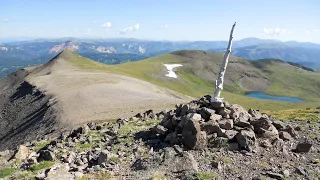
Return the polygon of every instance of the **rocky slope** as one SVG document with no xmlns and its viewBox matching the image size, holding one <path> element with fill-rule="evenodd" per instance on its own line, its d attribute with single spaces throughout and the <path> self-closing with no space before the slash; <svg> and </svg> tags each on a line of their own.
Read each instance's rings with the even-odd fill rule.
<svg viewBox="0 0 320 180">
<path fill-rule="evenodd" d="M 0 175 L 6 179 L 27 179 L 31 178 L 42 179 L 167 179 L 294 179 L 319 179 L 320 175 L 319 160 L 320 155 L 319 134 L 319 120 L 310 122 L 287 121 L 283 122 L 261 113 L 257 110 L 251 109 L 247 110 L 236 104 L 230 105 L 226 102 L 222 103 L 210 103 L 208 95 L 185 104 L 177 105 L 175 109 L 156 113 L 151 110 L 136 115 L 130 118 L 98 123 L 93 122 L 75 128 L 71 131 L 66 131 L 56 138 L 50 139 L 43 138 L 18 147 L 16 151 L 7 151 L 1 152 Z"/>
<path fill-rule="evenodd" d="M 68 61 L 69 59 L 76 60 L 82 60 L 85 65 L 87 61 L 91 61 L 71 52 L 67 50 L 62 52 L 48 62 L 37 67 L 20 70 L 0 80 L 0 150 L 11 149 L 17 145 L 24 142 L 33 140 L 46 135 L 53 135 L 60 132 L 66 128 L 71 128 L 75 125 L 91 121 L 100 120 L 113 119 L 123 116 L 131 116 L 142 110 L 147 110 L 148 108 L 163 109 L 185 101 L 184 97 L 176 95 L 173 92 L 144 81 L 122 75 L 113 74 L 106 72 L 94 72 L 82 70 Z"/>
</svg>

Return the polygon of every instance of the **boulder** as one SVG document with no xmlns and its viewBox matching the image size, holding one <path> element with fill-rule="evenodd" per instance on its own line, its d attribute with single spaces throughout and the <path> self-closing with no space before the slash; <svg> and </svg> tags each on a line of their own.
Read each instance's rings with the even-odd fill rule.
<svg viewBox="0 0 320 180">
<path fill-rule="evenodd" d="M 229 130 L 233 128 L 233 120 L 231 119 L 223 119 L 218 122 L 220 128 L 224 129 Z"/>
<path fill-rule="evenodd" d="M 222 119 L 222 116 L 217 114 L 212 114 L 209 119 L 209 120 L 218 121 Z"/>
<path fill-rule="evenodd" d="M 274 125 L 273 125 L 271 121 L 263 118 L 261 118 L 261 119 L 252 123 L 254 127 L 254 131 L 258 134 L 259 137 L 266 138 L 274 138 L 278 136 L 278 131 Z"/>
<path fill-rule="evenodd" d="M 238 131 L 232 130 L 227 130 L 224 132 L 222 132 L 222 136 L 220 137 L 224 137 L 229 139 L 230 140 L 234 138 L 238 133 Z"/>
<path fill-rule="evenodd" d="M 257 119 L 260 119 L 262 116 L 261 112 L 259 110 L 255 110 L 251 108 L 248 110 L 248 113 L 253 117 Z"/>
<path fill-rule="evenodd" d="M 29 148 L 23 145 L 20 145 L 17 149 L 15 154 L 14 157 L 15 159 L 24 160 L 28 158 L 29 152 Z"/>
<path fill-rule="evenodd" d="M 312 144 L 308 142 L 302 142 L 298 143 L 295 150 L 294 151 L 298 153 L 306 153 L 310 151 L 312 146 Z"/>
<path fill-rule="evenodd" d="M 203 137 L 201 131 L 200 125 L 199 124 L 199 120 L 201 120 L 201 116 L 200 114 L 192 113 L 193 114 L 188 114 L 186 119 L 184 119 L 184 121 L 181 134 L 182 134 L 182 143 L 189 149 L 194 149 L 200 147 L 204 146 L 201 144 L 203 140 L 202 141 Z"/>
<path fill-rule="evenodd" d="M 213 118 L 215 118 L 214 114 L 215 116 L 215 110 L 210 109 L 205 107 L 202 107 L 198 112 L 205 121 L 209 121 L 209 120 L 211 116 L 214 116 Z"/>
<path fill-rule="evenodd" d="M 282 140 L 289 141 L 293 138 L 291 136 L 288 132 L 284 131 L 280 131 L 279 134 L 279 136 Z"/>
<path fill-rule="evenodd" d="M 228 109 L 232 112 L 230 112 L 230 117 L 235 120 L 238 119 L 244 121 L 248 121 L 251 116 L 244 108 L 239 105 L 235 104 L 231 105 Z"/>
<path fill-rule="evenodd" d="M 38 162 L 45 161 L 54 161 L 56 159 L 54 153 L 50 151 L 46 150 L 40 150 L 39 153 L 39 155 L 37 159 Z"/>
<path fill-rule="evenodd" d="M 196 160 L 194 158 L 192 154 L 185 151 L 181 153 L 182 156 L 174 156 L 172 160 L 168 160 L 168 161 L 164 163 L 168 164 L 169 168 L 172 172 L 192 171 L 198 171 L 198 164 Z"/>
<path fill-rule="evenodd" d="M 230 110 L 226 108 L 221 108 L 218 112 L 217 114 L 221 115 L 223 118 L 230 118 L 231 110 Z"/>
<path fill-rule="evenodd" d="M 285 129 L 285 124 L 281 121 L 275 120 L 277 121 L 273 121 L 272 123 L 278 130 L 282 130 Z"/>
<path fill-rule="evenodd" d="M 285 131 L 289 133 L 292 137 L 296 137 L 297 135 L 296 131 L 294 129 L 291 125 L 287 125 L 284 130 Z"/>
<path fill-rule="evenodd" d="M 217 136 L 222 136 L 222 131 L 223 131 L 219 126 L 219 124 L 215 121 L 210 120 L 210 121 L 207 122 L 201 125 L 201 130 L 206 132 L 207 134 L 211 134 L 216 133 L 219 135 Z"/>
<path fill-rule="evenodd" d="M 161 122 L 160 121 L 160 125 L 161 125 L 166 128 L 170 130 L 173 130 L 175 128 L 172 123 L 172 118 L 174 114 L 173 111 L 170 111 L 165 114 L 164 115 L 164 116 Z"/>
<path fill-rule="evenodd" d="M 253 126 L 246 120 L 242 119 L 236 119 L 238 120 L 234 120 L 234 124 L 239 127 L 245 128 L 249 128 L 253 130 L 254 130 Z"/>
<path fill-rule="evenodd" d="M 224 107 L 225 107 L 225 106 L 224 102 L 211 102 L 210 105 L 212 108 L 218 110 L 216 109 L 220 109 Z"/>
<path fill-rule="evenodd" d="M 107 162 L 108 158 L 108 151 L 105 150 L 105 151 L 100 152 L 99 156 L 97 160 L 97 164 L 100 165 L 105 162 Z"/>
<path fill-rule="evenodd" d="M 253 131 L 247 130 L 243 130 L 237 133 L 239 134 L 236 135 L 236 139 L 240 146 L 242 148 L 248 151 L 252 151 L 255 148 L 256 144 L 256 140 L 255 133 Z"/>
</svg>

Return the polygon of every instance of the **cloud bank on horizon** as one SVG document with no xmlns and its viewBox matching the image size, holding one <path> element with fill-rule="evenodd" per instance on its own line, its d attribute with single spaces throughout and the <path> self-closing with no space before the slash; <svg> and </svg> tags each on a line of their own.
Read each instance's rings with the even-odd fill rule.
<svg viewBox="0 0 320 180">
<path fill-rule="evenodd" d="M 154 2 L 135 0 L 137 1 L 110 1 L 106 0 L 86 1 L 77 2 L 57 0 L 53 1 L 43 0 L 24 1 L 18 0 L 2 1 L 0 8 L 0 39 L 12 37 L 50 38 L 69 37 L 71 36 L 81 38 L 108 38 L 127 37 L 140 39 L 180 41 L 186 40 L 191 41 L 203 40 L 205 41 L 224 40 L 228 39 L 228 34 L 233 23 L 237 20 L 237 27 L 234 34 L 235 40 L 250 37 L 254 37 L 264 39 L 271 37 L 281 41 L 288 41 L 290 40 L 315 42 L 320 43 L 320 24 L 317 23 L 320 16 L 320 1 L 316 0 L 298 1 L 283 0 L 253 1 L 254 0 L 233 1 L 231 7 L 229 1 L 218 1 L 206 0 L 196 3 L 190 0 L 160 1 L 152 1 Z M 58 8 L 59 13 L 56 13 Z"/>
</svg>

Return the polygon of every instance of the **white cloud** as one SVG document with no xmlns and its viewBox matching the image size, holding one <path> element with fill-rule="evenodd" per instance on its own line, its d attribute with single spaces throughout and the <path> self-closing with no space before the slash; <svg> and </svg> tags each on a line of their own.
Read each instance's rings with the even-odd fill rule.
<svg viewBox="0 0 320 180">
<path fill-rule="evenodd" d="M 140 24 L 138 23 L 133 26 L 127 27 L 123 29 L 122 28 L 119 32 L 119 34 L 125 34 L 129 32 L 136 31 L 138 31 L 140 28 Z"/>
<path fill-rule="evenodd" d="M 138 23 L 134 25 L 134 29 L 137 30 L 139 30 L 140 26 L 140 24 Z"/>
<path fill-rule="evenodd" d="M 107 28 L 111 28 L 112 27 L 112 23 L 110 22 L 105 22 L 102 26 L 102 27 Z"/>
<path fill-rule="evenodd" d="M 290 34 L 292 32 L 287 31 L 286 29 L 278 28 L 272 29 L 264 28 L 264 32 L 266 35 L 273 36 L 286 34 Z"/>
<path fill-rule="evenodd" d="M 0 21 L 1 22 L 3 22 L 4 23 L 9 21 L 9 19 L 5 18 Z"/>
</svg>

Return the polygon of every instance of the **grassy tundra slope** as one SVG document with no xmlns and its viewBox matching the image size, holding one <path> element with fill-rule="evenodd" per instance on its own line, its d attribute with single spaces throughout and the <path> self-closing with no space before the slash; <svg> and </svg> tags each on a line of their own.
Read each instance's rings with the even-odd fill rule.
<svg viewBox="0 0 320 180">
<path fill-rule="evenodd" d="M 239 57 L 231 56 L 225 77 L 225 89 L 222 94 L 225 99 L 231 103 L 238 103 L 247 108 L 252 107 L 264 110 L 276 110 L 296 108 L 317 107 L 320 103 L 320 72 L 315 72 L 307 71 L 279 60 L 270 60 L 249 61 Z M 216 79 L 223 56 L 223 54 L 200 51 L 177 51 L 172 53 L 166 54 L 136 62 L 131 62 L 118 65 L 106 65 L 77 56 L 67 59 L 80 68 L 91 71 L 105 71 L 113 73 L 126 75 L 147 81 L 152 83 L 175 91 L 185 95 L 196 97 L 212 92 L 214 88 L 214 80 Z M 264 91 L 273 95 L 280 95 L 300 97 L 306 102 L 296 103 L 254 99 L 244 96 L 245 91 Z M 178 76 L 177 79 L 166 77 L 167 70 L 163 64 L 173 64 L 178 63 L 184 65 L 175 70 Z"/>
</svg>

